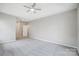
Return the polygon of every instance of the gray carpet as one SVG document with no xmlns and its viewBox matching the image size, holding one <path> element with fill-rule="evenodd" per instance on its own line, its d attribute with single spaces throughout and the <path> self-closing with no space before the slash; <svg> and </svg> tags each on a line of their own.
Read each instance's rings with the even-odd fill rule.
<svg viewBox="0 0 79 59">
<path fill-rule="evenodd" d="M 19 40 L 15 42 L 8 43 L 0 45 L 0 56 L 77 56 L 76 49 L 75 48 L 71 48 L 59 45 L 51 43 L 38 40 L 32 39 L 26 39 L 22 40 Z"/>
</svg>

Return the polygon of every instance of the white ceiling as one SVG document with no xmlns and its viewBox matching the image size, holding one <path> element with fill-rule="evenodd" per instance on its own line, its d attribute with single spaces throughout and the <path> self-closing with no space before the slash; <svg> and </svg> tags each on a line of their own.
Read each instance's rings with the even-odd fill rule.
<svg viewBox="0 0 79 59">
<path fill-rule="evenodd" d="M 60 13 L 70 10 L 77 8 L 77 3 L 37 3 L 36 7 L 39 8 L 43 9 L 35 14 L 31 14 L 26 12 L 28 10 L 24 7 L 22 6 L 26 5 L 29 6 L 33 3 L 0 3 L 0 11 L 4 13 L 8 14 L 22 18 L 22 20 L 28 21 L 36 19 L 43 17 L 44 17 L 57 14 Z"/>
</svg>

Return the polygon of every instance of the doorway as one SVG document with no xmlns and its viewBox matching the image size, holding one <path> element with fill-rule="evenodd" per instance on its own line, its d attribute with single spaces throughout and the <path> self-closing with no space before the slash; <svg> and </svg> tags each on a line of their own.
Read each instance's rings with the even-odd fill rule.
<svg viewBox="0 0 79 59">
<path fill-rule="evenodd" d="M 24 21 L 17 21 L 16 24 L 16 40 L 22 39 L 25 38 L 29 38 L 29 23 Z"/>
</svg>

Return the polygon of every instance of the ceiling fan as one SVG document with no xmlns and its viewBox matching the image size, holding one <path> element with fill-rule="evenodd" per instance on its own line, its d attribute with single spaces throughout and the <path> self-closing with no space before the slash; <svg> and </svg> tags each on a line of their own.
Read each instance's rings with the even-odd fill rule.
<svg viewBox="0 0 79 59">
<path fill-rule="evenodd" d="M 30 6 L 28 6 L 24 5 L 24 7 L 28 9 L 27 12 L 36 13 L 37 11 L 41 11 L 41 9 L 40 8 L 36 8 L 36 3 L 34 3 Z"/>
</svg>

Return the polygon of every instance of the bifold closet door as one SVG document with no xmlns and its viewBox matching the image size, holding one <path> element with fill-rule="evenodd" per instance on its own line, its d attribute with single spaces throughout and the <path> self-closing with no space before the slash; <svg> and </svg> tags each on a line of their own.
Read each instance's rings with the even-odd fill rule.
<svg viewBox="0 0 79 59">
<path fill-rule="evenodd" d="M 22 23 L 19 21 L 17 21 L 16 24 L 16 39 L 21 39 L 22 37 Z"/>
<path fill-rule="evenodd" d="M 29 36 L 29 25 L 27 24 L 28 25 L 24 24 L 23 25 L 23 38 L 28 38 Z"/>
</svg>

